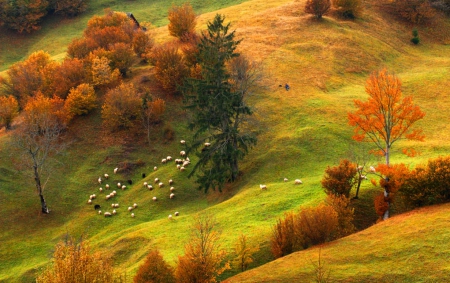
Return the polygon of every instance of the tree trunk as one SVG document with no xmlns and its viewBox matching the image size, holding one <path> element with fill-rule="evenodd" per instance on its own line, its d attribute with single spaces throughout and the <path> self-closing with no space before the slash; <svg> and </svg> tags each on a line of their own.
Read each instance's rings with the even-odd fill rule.
<svg viewBox="0 0 450 283">
<path fill-rule="evenodd" d="M 357 185 L 355 198 L 354 196 L 353 199 L 358 199 L 359 189 L 360 191 L 360 186 L 362 181 L 361 174 L 359 174 L 358 182 Z"/>
<path fill-rule="evenodd" d="M 48 208 L 42 192 L 42 188 L 40 180 L 40 178 L 37 165 L 34 165 L 33 167 L 34 169 L 35 179 L 37 191 L 38 191 L 41 203 L 41 207 L 42 213 L 48 214 L 49 213 L 49 209 Z"/>
</svg>

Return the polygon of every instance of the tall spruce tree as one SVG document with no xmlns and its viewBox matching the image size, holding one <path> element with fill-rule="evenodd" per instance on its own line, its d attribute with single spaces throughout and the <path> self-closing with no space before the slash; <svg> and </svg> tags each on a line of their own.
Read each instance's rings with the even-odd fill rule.
<svg viewBox="0 0 450 283">
<path fill-rule="evenodd" d="M 201 79 L 190 78 L 184 83 L 183 92 L 187 109 L 192 109 L 193 117 L 189 124 L 191 130 L 195 131 L 193 141 L 188 149 L 188 153 L 195 151 L 199 159 L 188 176 L 190 177 L 197 173 L 197 181 L 199 188 L 207 192 L 209 188 L 221 190 L 226 182 L 232 182 L 236 180 L 239 172 L 238 162 L 247 154 L 249 147 L 256 143 L 256 138 L 250 133 L 241 133 L 242 124 L 245 117 L 253 114 L 244 101 L 245 92 L 235 86 L 230 78 L 230 72 L 227 68 L 227 62 L 240 55 L 234 51 L 241 40 L 235 40 L 235 31 L 229 32 L 230 24 L 224 25 L 224 16 L 217 14 L 212 22 L 208 22 L 208 30 L 202 34 L 198 47 L 199 51 L 197 59 L 201 69 Z"/>
</svg>

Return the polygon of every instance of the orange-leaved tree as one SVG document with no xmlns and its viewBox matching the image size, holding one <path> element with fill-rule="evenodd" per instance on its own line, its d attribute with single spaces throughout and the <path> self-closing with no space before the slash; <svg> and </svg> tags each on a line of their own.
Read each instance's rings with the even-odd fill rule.
<svg viewBox="0 0 450 283">
<path fill-rule="evenodd" d="M 155 249 L 150 251 L 146 258 L 145 262 L 140 266 L 133 280 L 134 283 L 149 283 L 153 282 L 168 283 L 175 283 L 174 271 L 172 267 L 164 261 L 163 257 L 157 249 Z"/>
<path fill-rule="evenodd" d="M 73 116 L 78 115 L 85 115 L 87 114 L 96 107 L 96 99 L 97 99 L 94 88 L 91 85 L 83 83 L 74 88 L 71 89 L 69 94 L 65 102 L 65 107 L 68 112 Z"/>
<path fill-rule="evenodd" d="M 412 129 L 415 122 L 419 121 L 424 117 L 425 113 L 421 111 L 419 107 L 412 102 L 412 96 L 402 97 L 401 82 L 396 76 L 383 69 L 384 70 L 374 72 L 367 81 L 365 89 L 370 98 L 365 102 L 358 100 L 353 101 L 358 109 L 354 112 L 348 114 L 349 124 L 355 127 L 353 138 L 357 141 L 372 141 L 385 157 L 386 164 L 389 165 L 390 152 L 393 144 L 397 141 L 403 138 L 410 140 L 424 141 L 424 136 L 421 129 Z M 414 150 L 406 150 L 405 153 L 414 154 Z"/>
<path fill-rule="evenodd" d="M 347 159 L 342 159 L 338 166 L 330 167 L 329 165 L 325 171 L 325 175 L 321 181 L 322 186 L 327 194 L 333 194 L 338 196 L 343 195 L 348 198 L 351 190 L 357 181 L 357 170 L 356 165 L 352 163 Z"/>
<path fill-rule="evenodd" d="M 11 124 L 14 118 L 18 116 L 19 112 L 19 106 L 17 100 L 13 97 L 15 96 L 9 95 L 11 96 L 0 96 L 0 122 L 4 125 L 7 130 L 11 128 Z"/>
<path fill-rule="evenodd" d="M 189 35 L 195 33 L 196 20 L 196 16 L 194 11 L 192 7 L 189 3 L 185 3 L 181 6 L 177 6 L 173 5 L 169 10 L 168 16 L 169 22 L 168 27 L 170 35 L 178 38 L 182 41 L 184 41 L 185 37 L 189 39 Z"/>
<path fill-rule="evenodd" d="M 331 1 L 329 0 L 307 0 L 304 9 L 305 13 L 311 14 L 319 19 L 323 18 L 321 17 L 328 12 L 331 6 Z"/>
</svg>

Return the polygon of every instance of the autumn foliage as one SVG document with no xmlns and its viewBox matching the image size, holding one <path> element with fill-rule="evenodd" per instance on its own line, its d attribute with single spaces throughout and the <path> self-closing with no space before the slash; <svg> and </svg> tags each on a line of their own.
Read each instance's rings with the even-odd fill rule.
<svg viewBox="0 0 450 283">
<path fill-rule="evenodd" d="M 30 127 L 30 126 L 37 129 L 37 132 L 50 127 L 55 128 L 64 129 L 70 121 L 73 116 L 65 110 L 64 105 L 64 100 L 60 98 L 55 96 L 51 98 L 45 96 L 41 93 L 39 91 L 36 95 L 29 99 L 24 109 L 24 123 Z"/>
<path fill-rule="evenodd" d="M 47 14 L 48 1 L 44 0 L 36 0 L 32 1 L 24 0 L 17 0 L 15 1 L 5 1 L 4 3 L 0 3 L 1 8 L 0 12 L 0 16 L 1 20 L 7 28 L 18 31 L 20 33 L 26 32 L 29 33 L 36 30 L 40 30 L 40 22 L 43 17 Z"/>
<path fill-rule="evenodd" d="M 0 123 L 4 125 L 6 129 L 10 129 L 13 119 L 18 116 L 19 110 L 19 106 L 17 100 L 12 96 L 0 96 Z"/>
<path fill-rule="evenodd" d="M 253 254 L 258 251 L 259 251 L 259 245 L 253 245 L 253 246 L 248 243 L 247 238 L 244 234 L 241 234 L 235 244 L 234 251 L 236 256 L 233 261 L 232 263 L 233 267 L 240 271 L 241 272 L 245 271 L 253 261 Z"/>
<path fill-rule="evenodd" d="M 354 133 L 353 138 L 357 141 L 370 141 L 374 143 L 379 150 L 381 150 L 386 160 L 386 164 L 389 164 L 390 150 L 393 144 L 401 138 L 412 140 L 424 141 L 424 137 L 421 129 L 412 129 L 414 124 L 423 118 L 425 114 L 420 110 L 419 106 L 413 104 L 412 97 L 402 97 L 401 84 L 400 80 L 394 75 L 383 69 L 383 70 L 372 73 L 366 84 L 366 92 L 370 98 L 365 102 L 358 100 L 354 101 L 357 111 L 348 114 L 349 125 L 354 126 Z"/>
<path fill-rule="evenodd" d="M 291 212 L 285 213 L 284 218 L 278 219 L 272 230 L 271 243 L 271 251 L 274 257 L 277 258 L 284 256 L 299 250 L 301 245 L 302 238 L 297 236 L 296 229 L 296 221 L 297 215 Z"/>
<path fill-rule="evenodd" d="M 55 13 L 60 14 L 64 16 L 73 17 L 78 15 L 83 12 L 87 9 L 87 1 L 89 0 L 58 0 L 56 1 L 55 1 L 53 9 L 55 10 Z"/>
<path fill-rule="evenodd" d="M 417 24 L 421 23 L 426 20 L 433 18 L 435 15 L 435 11 L 428 0 L 395 0 L 394 2 L 395 8 L 398 14 L 405 19 L 413 23 Z"/>
<path fill-rule="evenodd" d="M 333 7 L 338 10 L 339 13 L 343 16 L 347 18 L 353 18 L 357 17 L 357 16 L 360 11 L 362 7 L 362 0 L 333 0 L 332 3 L 333 3 Z"/>
<path fill-rule="evenodd" d="M 321 181 L 322 186 L 327 194 L 342 195 L 348 198 L 351 190 L 357 181 L 357 174 L 356 165 L 352 163 L 347 159 L 343 159 L 338 166 L 330 167 L 329 165 L 325 171 L 325 175 Z"/>
<path fill-rule="evenodd" d="M 54 283 L 69 282 L 73 283 L 94 282 L 110 283 L 114 282 L 113 277 L 113 271 L 112 264 L 107 255 L 99 253 L 91 253 L 91 250 L 89 246 L 86 242 L 77 243 L 72 240 L 58 243 L 54 252 L 52 264 L 46 268 L 37 276 L 36 281 L 38 283 Z"/>
<path fill-rule="evenodd" d="M 185 3 L 181 6 L 177 6 L 173 5 L 169 10 L 168 16 L 169 22 L 168 27 L 170 35 L 179 38 L 181 41 L 185 41 L 185 38 L 194 33 L 196 24 L 196 16 L 194 11 L 192 7 L 189 3 Z"/>
<path fill-rule="evenodd" d="M 162 256 L 158 250 L 151 250 L 147 256 L 145 261 L 139 268 L 133 280 L 134 283 L 175 283 L 174 271 L 172 267 L 165 262 Z"/>
<path fill-rule="evenodd" d="M 79 84 L 76 88 L 72 88 L 65 102 L 65 107 L 69 113 L 73 115 L 73 116 L 78 115 L 85 115 L 89 113 L 93 109 L 96 107 L 96 96 L 94 88 L 88 84 Z"/>
<path fill-rule="evenodd" d="M 305 13 L 311 14 L 318 18 L 319 19 L 328 12 L 331 6 L 331 1 L 329 0 L 307 0 L 305 6 L 305 10 L 304 8 Z"/>
</svg>

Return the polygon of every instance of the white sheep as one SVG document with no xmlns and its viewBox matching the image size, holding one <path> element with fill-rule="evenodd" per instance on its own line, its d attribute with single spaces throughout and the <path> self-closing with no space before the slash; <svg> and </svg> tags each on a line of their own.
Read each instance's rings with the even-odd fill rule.
<svg viewBox="0 0 450 283">
<path fill-rule="evenodd" d="M 176 166 L 179 171 L 181 167 L 181 165 L 180 164 L 176 164 L 178 165 Z"/>
<path fill-rule="evenodd" d="M 134 203 L 133 206 L 135 208 L 137 208 L 138 204 L 137 206 L 137 203 Z"/>
<path fill-rule="evenodd" d="M 180 143 L 184 145 L 186 143 L 185 140 L 181 140 Z"/>
<path fill-rule="evenodd" d="M 183 162 L 183 160 L 181 159 L 175 159 L 175 163 L 178 164 L 184 163 Z"/>
<path fill-rule="evenodd" d="M 113 205 L 115 206 L 113 207 L 118 208 L 119 206 L 119 204 L 117 203 Z"/>
<path fill-rule="evenodd" d="M 184 157 L 186 154 L 186 152 L 184 151 L 180 151 L 180 155 Z"/>
<path fill-rule="evenodd" d="M 165 185 L 161 182 L 158 184 L 159 188 L 163 187 Z"/>
<path fill-rule="evenodd" d="M 105 199 L 108 200 L 111 198 L 111 195 L 109 194 L 105 196 Z"/>
<path fill-rule="evenodd" d="M 361 165 L 357 167 L 358 172 L 359 171 L 362 171 L 363 170 L 363 166 Z"/>
<path fill-rule="evenodd" d="M 101 184 L 102 182 L 102 180 L 100 176 L 98 179 L 98 183 Z"/>
<path fill-rule="evenodd" d="M 188 160 L 184 161 L 182 165 L 183 167 L 187 167 L 190 163 L 190 161 L 186 161 Z"/>
<path fill-rule="evenodd" d="M 101 209 L 100 211 L 99 209 L 98 214 L 101 215 L 102 213 Z"/>
<path fill-rule="evenodd" d="M 147 187 L 148 185 L 147 181 L 146 183 L 145 181 L 143 184 L 144 187 Z"/>
<path fill-rule="evenodd" d="M 114 170 L 114 174 L 116 174 L 117 173 L 119 168 L 115 168 Z"/>
<path fill-rule="evenodd" d="M 90 198 L 87 202 L 88 204 L 92 204 L 92 200 Z"/>
<path fill-rule="evenodd" d="M 109 189 L 110 188 L 109 184 L 106 184 L 105 187 L 107 189 Z"/>
<path fill-rule="evenodd" d="M 117 193 L 115 190 L 110 194 L 113 196 L 115 196 Z"/>
<path fill-rule="evenodd" d="M 173 194 L 172 192 L 169 197 L 171 198 L 169 199 L 173 199 L 175 196 L 174 192 Z"/>
<path fill-rule="evenodd" d="M 128 207 L 128 211 L 132 211 L 134 208 L 132 207 Z"/>
<path fill-rule="evenodd" d="M 99 192 L 102 192 L 103 190 L 103 188 L 101 186 L 99 189 Z"/>
<path fill-rule="evenodd" d="M 115 209 L 114 209 L 112 213 L 113 215 L 117 215 L 115 214 L 117 213 Z"/>
<path fill-rule="evenodd" d="M 155 178 L 154 182 L 155 180 L 155 183 L 157 183 L 159 182 L 159 178 Z"/>
<path fill-rule="evenodd" d="M 284 178 L 284 182 L 287 182 L 289 180 L 286 178 Z"/>
<path fill-rule="evenodd" d="M 265 185 L 261 184 L 260 185 L 260 189 L 263 190 L 267 190 L 267 186 L 264 184 Z"/>
<path fill-rule="evenodd" d="M 170 187 L 170 192 L 172 192 L 176 189 L 174 187 Z"/>
<path fill-rule="evenodd" d="M 153 186 L 151 185 L 147 185 L 147 187 L 149 190 L 153 190 Z"/>
<path fill-rule="evenodd" d="M 105 217 L 109 217 L 113 215 L 109 212 L 105 212 L 104 215 Z"/>
<path fill-rule="evenodd" d="M 167 161 L 171 161 L 172 159 L 172 157 L 171 156 L 167 156 L 166 159 Z"/>
<path fill-rule="evenodd" d="M 363 179 L 366 180 L 368 179 L 366 175 L 361 175 L 360 178 L 362 181 Z"/>
<path fill-rule="evenodd" d="M 157 171 L 158 167 L 157 169 L 157 166 L 154 166 L 153 170 L 156 171 Z"/>
<path fill-rule="evenodd" d="M 153 201 L 157 201 L 157 197 L 155 195 L 152 199 Z"/>
<path fill-rule="evenodd" d="M 182 166 L 178 169 L 181 171 L 185 171 L 185 167 L 183 166 Z"/>
<path fill-rule="evenodd" d="M 119 181 L 117 184 L 118 189 L 119 187 L 120 189 L 122 185 Z"/>
<path fill-rule="evenodd" d="M 122 185 L 121 189 L 124 190 L 127 188 L 126 185 Z"/>
<path fill-rule="evenodd" d="M 169 185 L 171 185 L 175 182 L 171 179 L 167 182 L 169 182 Z"/>
<path fill-rule="evenodd" d="M 372 166 L 369 167 L 370 171 L 370 172 L 375 173 L 376 171 L 376 169 Z"/>
<path fill-rule="evenodd" d="M 204 144 L 205 147 L 209 147 L 211 144 L 212 143 L 206 142 Z"/>
<path fill-rule="evenodd" d="M 169 220 L 172 220 L 172 216 L 171 213 L 168 217 Z"/>
<path fill-rule="evenodd" d="M 105 179 L 108 179 L 109 177 L 109 176 L 106 172 L 104 175 Z"/>
<path fill-rule="evenodd" d="M 175 216 L 179 216 L 179 212 L 178 211 L 174 213 Z"/>
<path fill-rule="evenodd" d="M 135 214 L 133 213 L 131 213 L 131 217 L 134 218 L 135 216 Z"/>
<path fill-rule="evenodd" d="M 114 208 L 115 206 L 114 202 L 113 204 L 112 202 L 111 207 Z"/>
<path fill-rule="evenodd" d="M 163 159 L 160 161 L 164 164 L 167 163 L 167 159 L 163 158 L 165 159 Z"/>
<path fill-rule="evenodd" d="M 302 181 L 299 179 L 297 179 L 293 182 L 296 184 L 302 184 Z"/>
</svg>

